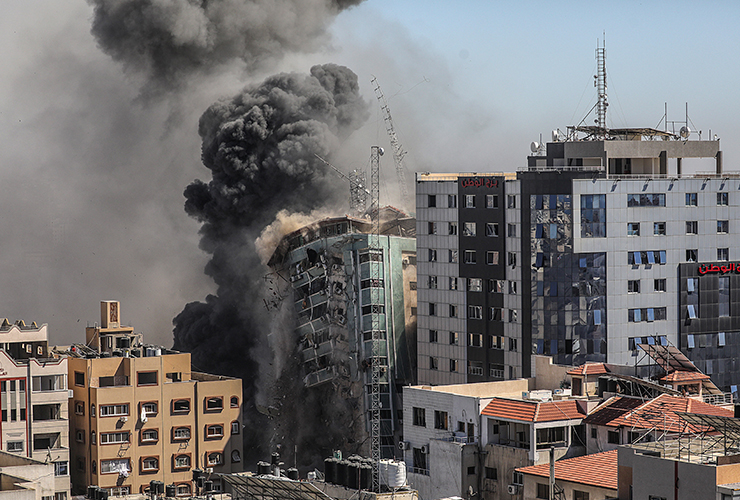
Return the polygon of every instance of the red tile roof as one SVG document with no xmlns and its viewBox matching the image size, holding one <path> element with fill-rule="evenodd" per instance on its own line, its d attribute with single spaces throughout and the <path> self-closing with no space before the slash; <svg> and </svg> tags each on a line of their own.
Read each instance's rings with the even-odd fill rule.
<svg viewBox="0 0 740 500">
<path fill-rule="evenodd" d="M 545 402 L 526 400 L 518 400 L 502 398 L 494 398 L 481 413 L 484 415 L 498 418 L 530 422 L 544 422 L 577 419 L 581 419 L 585 417 L 580 408 L 575 400 L 569 400 Z"/>
<path fill-rule="evenodd" d="M 659 380 L 666 382 L 683 382 L 696 381 L 707 380 L 711 377 L 700 372 L 675 371 L 670 374 L 664 376 Z"/>
<path fill-rule="evenodd" d="M 587 363 L 567 372 L 568 375 L 574 376 L 598 375 L 603 374 L 610 373 L 608 366 L 604 363 Z"/>
<path fill-rule="evenodd" d="M 733 417 L 735 412 L 690 398 L 663 394 L 653 399 L 645 402 L 635 398 L 616 397 L 612 398 L 596 409 L 585 419 L 584 423 L 614 427 L 624 426 L 639 429 L 650 429 L 655 428 L 662 431 L 675 432 L 699 432 L 706 429 L 686 422 L 675 413 L 681 412 L 710 415 Z"/>
<path fill-rule="evenodd" d="M 557 461 L 554 466 L 556 481 L 565 481 L 604 488 L 616 491 L 618 487 L 618 450 L 604 452 Z M 550 463 L 542 464 L 518 468 L 518 472 L 544 477 L 549 477 Z"/>
</svg>

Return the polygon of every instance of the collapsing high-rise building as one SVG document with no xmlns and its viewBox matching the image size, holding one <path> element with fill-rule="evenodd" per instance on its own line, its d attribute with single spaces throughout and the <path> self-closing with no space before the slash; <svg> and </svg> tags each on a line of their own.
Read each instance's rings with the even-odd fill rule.
<svg viewBox="0 0 740 500">
<path fill-rule="evenodd" d="M 373 240 L 373 223 L 368 220 L 346 216 L 326 219 L 310 224 L 285 236 L 278 245 L 268 264 L 290 286 L 284 292 L 283 306 L 293 305 L 297 314 L 295 334 L 305 391 L 319 391 L 328 387 L 350 404 L 351 410 L 343 443 L 332 443 L 333 447 L 354 442 L 356 452 L 370 454 L 369 445 L 373 344 L 373 330 L 379 331 L 381 418 L 380 434 L 382 457 L 392 458 L 402 431 L 401 386 L 416 383 L 416 220 L 396 209 L 387 207 L 380 210 L 380 236 L 376 245 Z"/>
</svg>

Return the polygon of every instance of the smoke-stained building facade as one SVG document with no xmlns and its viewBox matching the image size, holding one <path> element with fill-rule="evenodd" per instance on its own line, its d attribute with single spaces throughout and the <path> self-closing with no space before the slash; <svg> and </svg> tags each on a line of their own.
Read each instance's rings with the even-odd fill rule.
<svg viewBox="0 0 740 500">
<path fill-rule="evenodd" d="M 723 172 L 718 141 L 684 140 L 670 133 L 649 129 L 611 130 L 607 141 L 593 135 L 558 137 L 529 159 L 528 166 L 512 174 L 417 174 L 417 217 L 419 264 L 419 383 L 439 384 L 481 380 L 479 359 L 487 359 L 482 375 L 490 380 L 530 375 L 529 353 L 551 355 L 557 364 L 578 365 L 590 360 L 621 364 L 643 363 L 635 345 L 653 343 L 676 345 L 724 390 L 740 382 L 733 360 L 735 331 L 740 330 L 740 295 L 730 263 L 740 238 L 740 229 L 734 226 L 740 215 L 739 174 Z M 683 158 L 713 158 L 715 165 L 711 173 L 683 175 Z M 500 188 L 479 192 L 484 186 L 498 184 Z M 497 363 L 497 356 L 503 359 L 503 371 Z"/>
<path fill-rule="evenodd" d="M 375 327 L 379 329 L 381 365 L 381 449 L 383 457 L 394 458 L 402 429 L 401 386 L 416 383 L 416 264 L 415 219 L 393 208 L 387 207 L 380 210 L 381 218 L 379 245 L 372 247 L 372 224 L 369 220 L 347 217 L 325 219 L 304 227 L 284 237 L 269 262 L 270 267 L 290 283 L 283 306 L 295 307 L 297 315 L 295 341 L 300 352 L 301 371 L 306 389 L 319 391 L 327 387 L 339 394 L 353 408 L 346 420 L 345 438 L 360 447 L 356 451 L 370 454 L 362 445 L 369 435 L 370 384 L 372 380 L 372 333 Z"/>
</svg>

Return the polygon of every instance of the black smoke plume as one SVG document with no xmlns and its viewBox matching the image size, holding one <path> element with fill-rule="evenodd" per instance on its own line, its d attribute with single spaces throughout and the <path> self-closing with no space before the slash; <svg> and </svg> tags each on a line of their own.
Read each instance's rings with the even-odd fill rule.
<svg viewBox="0 0 740 500">
<path fill-rule="evenodd" d="M 101 49 L 128 69 L 146 74 L 148 81 L 147 90 L 155 93 L 182 86 L 187 78 L 195 74 L 208 72 L 220 66 L 231 65 L 236 61 L 242 61 L 244 70 L 251 72 L 262 68 L 268 63 L 278 60 L 285 54 L 313 50 L 324 39 L 326 26 L 343 9 L 359 4 L 363 0 L 87 0 L 95 7 L 91 30 Z"/>
<path fill-rule="evenodd" d="M 245 407 L 249 418 L 255 419 L 246 427 L 257 428 L 259 418 L 255 410 L 259 363 L 265 361 L 268 329 L 272 319 L 263 304 L 264 277 L 269 271 L 261 262 L 255 250 L 255 240 L 265 226 L 273 221 L 278 210 L 305 211 L 326 205 L 336 191 L 337 179 L 325 179 L 325 167 L 313 154 L 326 155 L 367 119 L 367 104 L 359 95 L 357 76 L 346 67 L 328 64 L 313 67 L 309 75 L 281 74 L 269 78 L 260 85 L 246 88 L 241 94 L 211 106 L 200 119 L 199 132 L 202 139 L 202 160 L 213 176 L 209 183 L 195 180 L 185 191 L 187 213 L 201 222 L 201 248 L 212 255 L 205 271 L 217 284 L 217 293 L 206 298 L 205 302 L 190 302 L 174 320 L 174 348 L 192 353 L 193 364 L 198 368 L 213 373 L 237 376 L 243 379 Z M 245 450 L 261 460 L 268 454 L 259 446 L 270 438 L 257 432 L 251 436 L 245 433 Z"/>
</svg>

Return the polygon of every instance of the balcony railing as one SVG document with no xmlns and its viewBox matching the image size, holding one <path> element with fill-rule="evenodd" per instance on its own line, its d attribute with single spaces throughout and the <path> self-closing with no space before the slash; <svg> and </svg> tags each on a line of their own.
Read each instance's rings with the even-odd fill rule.
<svg viewBox="0 0 740 500">
<path fill-rule="evenodd" d="M 416 467 L 407 466 L 407 472 L 410 473 L 424 475 L 428 476 L 431 474 L 430 473 L 429 469 L 418 468 Z"/>
<path fill-rule="evenodd" d="M 703 402 L 714 405 L 733 404 L 734 402 L 733 393 L 724 393 L 722 394 L 705 394 L 702 396 Z"/>
</svg>

